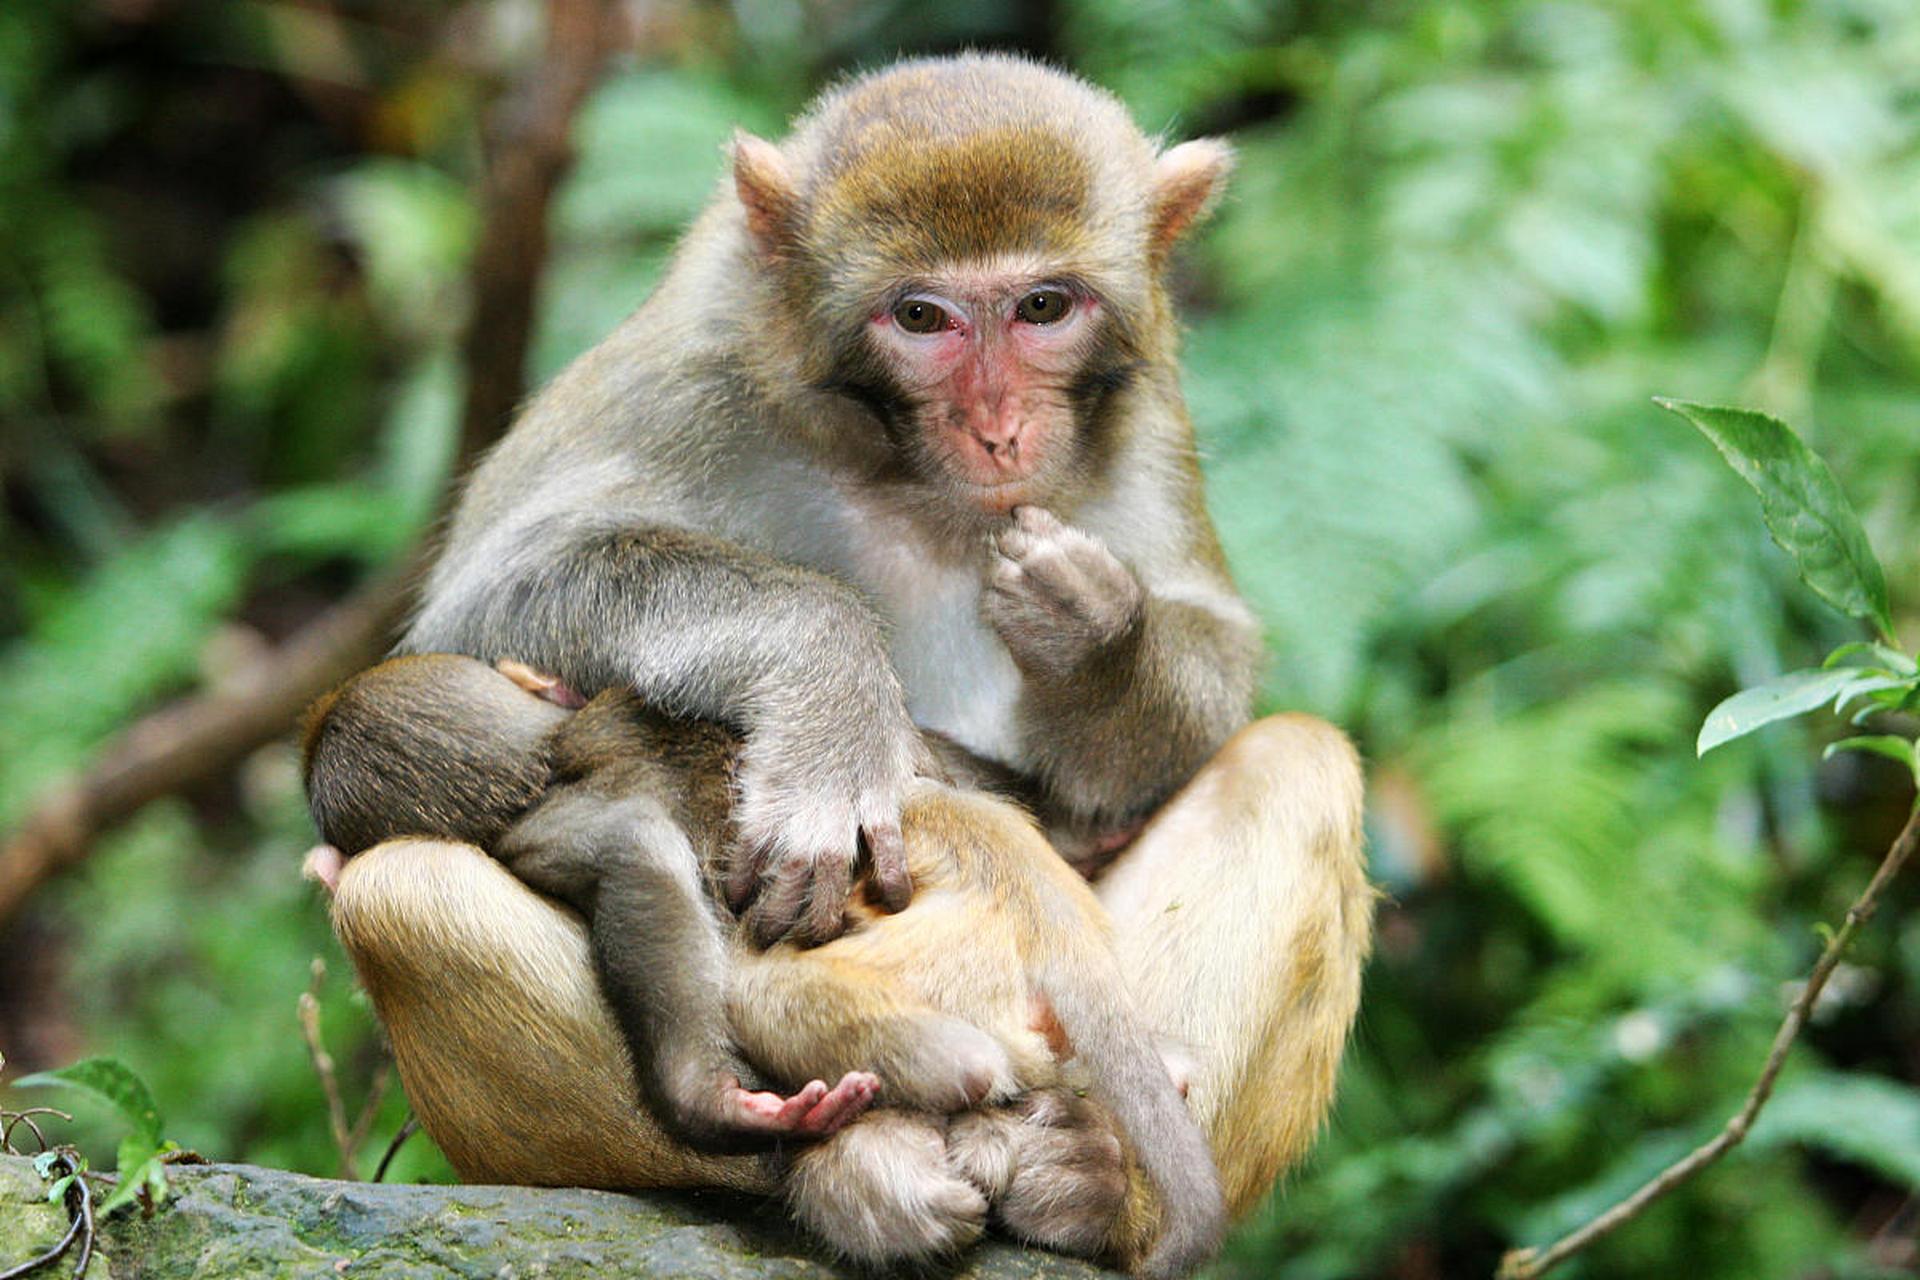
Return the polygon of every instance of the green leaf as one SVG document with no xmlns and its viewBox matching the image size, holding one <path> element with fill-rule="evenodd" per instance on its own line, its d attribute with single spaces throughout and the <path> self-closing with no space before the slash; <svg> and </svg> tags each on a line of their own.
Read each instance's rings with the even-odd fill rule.
<svg viewBox="0 0 1920 1280">
<path fill-rule="evenodd" d="M 1920 1091 L 1890 1079 L 1862 1074 L 1815 1072 L 1784 1084 L 1755 1124 L 1748 1145 L 1757 1150 L 1774 1149 L 1784 1143 L 1803 1143 L 1859 1163 L 1906 1187 L 1920 1187 Z"/>
<path fill-rule="evenodd" d="M 133 1155 L 129 1139 L 121 1145 L 121 1162 L 117 1171 L 118 1180 L 113 1190 L 101 1203 L 96 1212 L 103 1217 L 122 1205 L 134 1201 L 144 1188 L 155 1207 L 164 1202 L 169 1192 L 165 1163 L 159 1149 L 147 1149 L 145 1154 L 129 1162 L 128 1157 Z"/>
<path fill-rule="evenodd" d="M 162 1118 L 149 1088 L 141 1078 L 122 1062 L 112 1057 L 91 1057 L 57 1070 L 32 1074 L 14 1082 L 17 1087 L 41 1087 L 51 1085 L 67 1085 L 91 1093 L 109 1103 L 129 1121 L 134 1131 L 129 1140 L 139 1138 L 148 1150 L 157 1149 L 161 1141 Z"/>
<path fill-rule="evenodd" d="M 1702 432 L 1759 495 L 1764 519 L 1774 540 L 1794 558 L 1802 580 L 1826 601 L 1847 614 L 1871 621 L 1884 638 L 1892 639 L 1893 631 L 1884 575 L 1856 515 L 1827 465 L 1781 421 L 1756 411 L 1656 398 L 1657 404 L 1686 418 Z"/>
<path fill-rule="evenodd" d="M 1829 668 L 1838 667 L 1851 658 L 1866 656 L 1876 659 L 1881 666 L 1890 671 L 1910 676 L 1920 673 L 1920 665 L 1913 657 L 1885 645 L 1863 641 L 1855 641 L 1840 646 L 1831 652 L 1822 665 Z"/>
<path fill-rule="evenodd" d="M 1831 743 L 1823 752 L 1823 760 L 1841 751 L 1861 751 L 1883 756 L 1901 763 L 1915 774 L 1916 780 L 1920 782 L 1920 758 L 1916 757 L 1914 742 L 1896 735 L 1868 735 L 1851 737 Z"/>
<path fill-rule="evenodd" d="M 1877 705 L 1868 709 L 1886 709 L 1898 704 L 1916 681 L 1914 677 L 1886 673 L 1870 669 L 1850 668 L 1858 674 L 1855 679 L 1837 693 L 1834 706 L 1835 714 L 1845 714 L 1848 704 L 1862 698 L 1867 698 Z"/>
<path fill-rule="evenodd" d="M 98 1217 L 105 1217 L 123 1205 L 133 1201 L 144 1184 L 145 1168 L 141 1167 L 133 1170 L 119 1170 L 118 1180 L 113 1189 L 94 1211 Z"/>
<path fill-rule="evenodd" d="M 1706 716 L 1695 746 L 1699 755 L 1772 722 L 1803 713 L 1823 704 L 1857 679 L 1859 673 L 1846 667 L 1828 670 L 1810 669 L 1788 673 L 1766 684 L 1743 690 L 1720 703 Z"/>
<path fill-rule="evenodd" d="M 57 1147 L 41 1152 L 33 1158 L 33 1167 L 36 1175 L 43 1179 L 50 1178 L 55 1167 L 67 1159 L 66 1152 Z M 88 1167 L 84 1156 L 80 1161 L 80 1168 L 83 1172 Z"/>
</svg>

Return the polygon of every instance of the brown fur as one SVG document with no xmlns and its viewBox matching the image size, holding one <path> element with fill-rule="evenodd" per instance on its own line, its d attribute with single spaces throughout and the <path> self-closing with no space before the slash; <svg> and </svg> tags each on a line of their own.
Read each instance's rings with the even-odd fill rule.
<svg viewBox="0 0 1920 1280">
<path fill-rule="evenodd" d="M 989 55 L 909 63 L 848 82 L 823 97 L 779 144 L 741 136 L 731 173 L 641 311 L 546 389 L 472 477 L 404 647 L 525 659 L 584 693 L 630 687 L 654 704 L 725 722 L 744 733 L 735 815 L 766 861 L 744 863 L 754 936 L 833 937 L 851 862 L 863 846 L 891 889 L 898 825 L 927 761 L 908 711 L 986 756 L 977 776 L 1006 775 L 1062 846 L 1092 865 L 1153 816 L 1097 887 L 1116 920 L 1120 965 L 1149 1023 L 1193 1049 L 1193 1095 L 1238 1208 L 1300 1151 L 1320 1116 L 1353 1007 L 1367 935 L 1352 754 L 1331 730 L 1284 722 L 1245 729 L 1260 659 L 1255 625 L 1229 580 L 1206 512 L 1176 360 L 1178 335 L 1166 285 L 1171 247 L 1217 199 L 1231 153 L 1213 141 L 1164 149 L 1143 135 L 1112 96 L 1035 63 Z M 794 1185 L 837 1189 L 825 1206 L 854 1238 L 960 1242 L 979 1222 L 969 1183 L 1005 1188 L 1000 1210 L 1014 1229 L 1070 1246 L 1089 1232 L 1139 1261 L 1158 1221 L 1137 1178 L 1125 1231 L 1108 1232 L 1093 1122 L 1073 1107 L 1033 1103 L 1018 1125 L 996 1112 L 954 1127 L 947 1150 L 969 1177 L 910 1176 L 869 1125 L 806 1152 Z M 992 393 L 932 392 L 878 318 L 904 290 L 954 290 L 994 308 L 1046 280 L 1098 301 L 1071 359 L 1029 377 L 1030 476 L 1017 501 L 1052 513 L 1063 529 L 1022 550 L 986 549 L 1009 515 L 962 480 L 964 424 Z M 541 982 L 519 971 L 514 934 L 467 939 L 504 971 L 508 1005 Z M 461 1126 L 460 1104 L 489 1116 L 485 1098 L 453 1099 L 441 1123 Z M 1042 562 L 1055 552 L 1072 568 L 1048 588 Z M 1047 1211 L 1049 1187 L 1080 1208 Z"/>
</svg>

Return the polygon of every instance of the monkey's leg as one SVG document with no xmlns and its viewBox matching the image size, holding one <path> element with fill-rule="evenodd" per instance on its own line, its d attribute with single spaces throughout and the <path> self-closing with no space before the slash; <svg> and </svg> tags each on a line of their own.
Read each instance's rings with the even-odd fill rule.
<svg viewBox="0 0 1920 1280">
<path fill-rule="evenodd" d="M 868 1070 L 879 1078 L 881 1103 L 944 1113 L 1011 1096 L 1016 1089 L 1010 1057 L 997 1040 L 976 1025 L 935 1010 L 903 986 L 898 971 L 877 969 L 835 952 L 848 937 L 815 950 L 801 951 L 786 946 L 739 957 L 726 1012 L 741 1050 L 751 1063 L 783 1084 Z M 884 922 L 889 927 L 906 923 L 904 916 Z"/>
<path fill-rule="evenodd" d="M 1191 1051 L 1188 1103 L 1213 1148 L 1231 1214 L 1244 1214 L 1310 1145 L 1332 1100 L 1336 1072 L 1358 1007 L 1363 963 L 1370 949 L 1374 895 L 1364 876 L 1361 824 L 1362 780 L 1358 758 L 1342 733 L 1312 717 L 1284 714 L 1257 722 L 1239 731 L 1158 814 L 1095 887 L 1114 922 L 1121 966 L 1148 1025 Z"/>
<path fill-rule="evenodd" d="M 407 839 L 382 844 L 349 860 L 340 873 L 333 901 L 333 921 L 387 1032 L 415 1114 L 464 1179 L 475 1182 L 606 1187 L 722 1187 L 770 1195 L 778 1184 L 761 1157 L 703 1155 L 675 1142 L 635 1102 L 638 1092 L 626 1046 L 610 1018 L 595 978 L 587 931 L 577 917 L 529 890 L 501 865 L 471 845 Z"/>
<path fill-rule="evenodd" d="M 644 794 L 611 798 L 591 788 L 558 789 L 498 842 L 499 859 L 529 886 L 585 913 L 591 948 L 609 1005 L 625 1036 L 650 1108 L 677 1137 L 709 1150 L 737 1149 L 743 1141 L 764 1145 L 770 1137 L 819 1137 L 832 1133 L 869 1106 L 878 1085 L 874 1077 L 849 1065 L 831 1089 L 818 1079 L 805 1080 L 792 1098 L 745 1088 L 725 1008 L 732 958 L 702 882 L 698 856 L 685 833 L 657 800 Z"/>
</svg>

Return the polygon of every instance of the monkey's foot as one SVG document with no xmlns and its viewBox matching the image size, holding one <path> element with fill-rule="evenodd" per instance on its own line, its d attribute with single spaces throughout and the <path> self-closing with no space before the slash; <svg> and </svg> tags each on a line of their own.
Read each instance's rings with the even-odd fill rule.
<svg viewBox="0 0 1920 1280">
<path fill-rule="evenodd" d="M 554 704 L 571 710 L 584 707 L 586 700 L 583 696 L 554 676 L 540 671 L 516 660 L 503 658 L 495 663 L 496 670 L 524 690 Z"/>
<path fill-rule="evenodd" d="M 832 1135 L 869 1108 L 879 1090 L 879 1078 L 867 1072 L 849 1072 L 830 1088 L 824 1081 L 814 1080 L 790 1097 L 767 1091 L 751 1091 L 733 1082 L 722 1091 L 723 1124 L 741 1132 L 814 1138 Z"/>
<path fill-rule="evenodd" d="M 901 1018 L 889 1037 L 893 1046 L 870 1063 L 883 1079 L 889 1102 L 942 1114 L 962 1111 L 984 1103 L 1005 1102 L 1019 1090 L 1008 1051 L 991 1035 L 960 1019 L 938 1014 L 914 1014 Z"/>
<path fill-rule="evenodd" d="M 302 867 L 302 877 L 319 883 L 329 896 L 337 887 L 339 878 L 345 863 L 345 858 L 339 849 L 332 845 L 322 843 L 311 848 L 305 856 Z"/>
<path fill-rule="evenodd" d="M 1111 1119 L 1103 1109 L 1062 1088 L 1035 1091 L 1011 1106 L 985 1109 L 953 1119 L 947 1137 L 949 1162 L 994 1201 L 996 1217 L 1015 1237 L 1063 1252 L 1095 1257 L 1103 1251 L 1127 1202 L 1128 1182 L 1124 1153 Z"/>
<path fill-rule="evenodd" d="M 867 1267 L 885 1267 L 951 1255 L 973 1243 L 985 1232 L 987 1197 L 948 1163 L 941 1126 L 929 1117 L 883 1108 L 825 1142 L 808 1146 L 796 1153 L 785 1187 L 794 1218 L 841 1255 Z"/>
</svg>

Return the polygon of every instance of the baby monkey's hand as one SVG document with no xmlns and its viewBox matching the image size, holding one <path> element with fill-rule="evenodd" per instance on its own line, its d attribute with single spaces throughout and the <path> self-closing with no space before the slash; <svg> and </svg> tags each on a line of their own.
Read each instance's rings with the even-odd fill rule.
<svg viewBox="0 0 1920 1280">
<path fill-rule="evenodd" d="M 1020 667 L 1049 674 L 1066 674 L 1105 647 L 1127 635 L 1143 617 L 1144 593 L 1135 575 L 1098 538 L 1066 524 L 1041 507 L 1016 507 L 1010 520 L 994 532 L 982 609 Z"/>
</svg>

